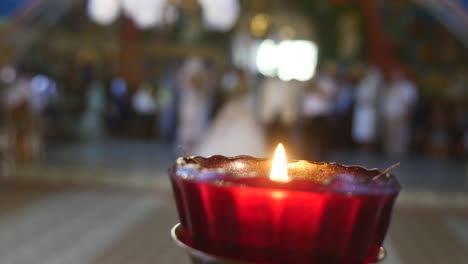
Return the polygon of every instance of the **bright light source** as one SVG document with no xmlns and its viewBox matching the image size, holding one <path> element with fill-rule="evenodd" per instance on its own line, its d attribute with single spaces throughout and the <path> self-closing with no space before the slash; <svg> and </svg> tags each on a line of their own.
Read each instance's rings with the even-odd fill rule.
<svg viewBox="0 0 468 264">
<path fill-rule="evenodd" d="M 309 80 L 314 76 L 318 57 L 318 49 L 315 43 L 310 41 L 300 40 L 288 41 L 281 41 L 277 47 L 278 59 L 278 76 L 281 80 L 288 81 L 294 79 L 301 81 L 305 81 Z"/>
<path fill-rule="evenodd" d="M 261 13 L 259 13 L 252 18 L 250 28 L 253 35 L 259 37 L 264 35 L 268 29 L 268 28 L 270 24 L 270 19 L 268 15 Z"/>
<path fill-rule="evenodd" d="M 16 78 L 16 71 L 14 68 L 10 66 L 5 66 L 7 67 L 3 67 L 0 71 L 0 78 L 3 82 L 8 83 L 12 83 Z"/>
<path fill-rule="evenodd" d="M 51 83 L 48 77 L 44 75 L 35 75 L 31 80 L 31 88 L 34 94 L 39 94 L 45 92 L 49 87 Z"/>
<path fill-rule="evenodd" d="M 122 0 L 122 4 L 124 11 L 126 15 L 132 18 L 136 25 L 140 28 L 149 28 L 160 24 L 163 22 L 163 18 L 164 7 L 166 4 L 166 0 Z"/>
<path fill-rule="evenodd" d="M 209 30 L 229 31 L 236 23 L 240 13 L 240 9 L 239 5 L 238 0 L 199 0 L 203 13 L 203 20 L 205 27 Z"/>
<path fill-rule="evenodd" d="M 256 60 L 256 64 L 258 71 L 262 74 L 266 76 L 275 77 L 278 66 L 278 61 L 276 45 L 274 41 L 270 39 L 266 39 L 259 46 L 257 51 Z"/>
<path fill-rule="evenodd" d="M 132 99 L 133 108 L 139 113 L 148 114 L 154 113 L 156 110 L 156 103 L 149 90 L 143 89 L 139 89 L 135 94 Z"/>
<path fill-rule="evenodd" d="M 137 27 L 142 28 L 144 29 L 153 27 L 161 23 L 162 21 L 162 15 L 159 11 L 153 10 L 148 9 L 148 10 L 139 13 L 139 15 L 133 18 Z"/>
<path fill-rule="evenodd" d="M 95 22 L 102 25 L 108 25 L 112 23 L 116 20 L 119 15 L 120 7 L 120 0 L 89 0 L 87 7 L 88 16 Z"/>
<path fill-rule="evenodd" d="M 273 40 L 264 40 L 260 45 L 257 52 L 256 61 L 257 69 L 261 74 L 272 77 L 277 76 L 282 80 L 289 81 L 294 79 L 300 81 L 305 81 L 309 80 L 314 76 L 318 58 L 318 47 L 314 42 L 302 40 L 285 40 L 276 45 Z"/>
</svg>

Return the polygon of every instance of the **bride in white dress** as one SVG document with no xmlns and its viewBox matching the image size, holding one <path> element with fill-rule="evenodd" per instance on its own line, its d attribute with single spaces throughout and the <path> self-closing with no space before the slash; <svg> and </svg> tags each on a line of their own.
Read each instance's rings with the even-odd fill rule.
<svg viewBox="0 0 468 264">
<path fill-rule="evenodd" d="M 267 157 L 267 151 L 264 132 L 262 127 L 256 119 L 253 109 L 253 99 L 248 90 L 246 77 L 244 72 L 236 70 L 237 82 L 229 100 L 223 105 L 213 121 L 208 131 L 203 138 L 193 154 L 202 156 L 221 155 L 227 156 L 248 155 L 258 157 Z"/>
</svg>

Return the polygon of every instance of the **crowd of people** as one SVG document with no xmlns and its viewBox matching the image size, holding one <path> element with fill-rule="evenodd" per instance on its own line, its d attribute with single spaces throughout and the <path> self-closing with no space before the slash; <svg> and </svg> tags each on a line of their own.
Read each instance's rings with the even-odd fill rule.
<svg viewBox="0 0 468 264">
<path fill-rule="evenodd" d="M 306 157 L 318 160 L 325 159 L 330 151 L 351 150 L 370 153 L 380 152 L 391 157 L 403 158 L 413 151 L 427 152 L 432 155 L 445 157 L 449 155 L 462 156 L 466 154 L 468 149 L 467 114 L 463 104 L 440 106 L 440 102 L 429 104 L 421 97 L 416 83 L 409 79 L 401 68 L 395 68 L 386 74 L 373 65 L 354 67 L 347 71 L 339 71 L 335 64 L 327 62 L 320 65 L 314 78 L 309 82 L 283 81 L 275 77 L 261 77 L 239 70 L 228 71 L 222 80 L 232 80 L 230 85 L 222 82 L 220 91 L 225 91 L 221 97 L 211 91 L 215 85 L 211 84 L 211 88 L 189 84 L 185 85 L 181 98 L 186 97 L 186 101 L 180 107 L 186 110 L 179 112 L 178 139 L 177 144 L 196 154 L 205 155 L 221 154 L 228 155 L 248 154 L 266 156 L 272 153 L 272 150 L 280 140 L 288 145 L 294 158 Z M 212 101 L 223 102 L 210 122 L 210 105 Z M 447 117 L 454 106 L 455 117 L 454 126 L 448 124 Z"/>
<path fill-rule="evenodd" d="M 156 77 L 143 81 L 138 87 L 129 87 L 125 79 L 115 76 L 107 82 L 91 77 L 86 83 L 82 110 L 73 123 L 75 131 L 81 139 L 98 140 L 108 136 L 137 136 L 173 142 L 176 150 L 179 146 L 192 155 L 208 155 L 221 154 L 229 156 L 244 154 L 256 156 L 270 156 L 278 142 L 286 143 L 291 158 L 325 159 L 330 151 L 353 150 L 370 153 L 381 152 L 392 157 L 403 157 L 412 151 L 419 150 L 438 156 L 465 155 L 468 149 L 468 126 L 466 106 L 462 104 L 448 106 L 440 103 L 428 104 L 420 94 L 417 85 L 408 78 L 402 69 L 397 68 L 385 73 L 375 66 L 357 65 L 341 71 L 332 61 L 320 64 L 313 79 L 307 82 L 284 81 L 276 77 L 268 77 L 231 67 L 220 73 L 212 63 L 200 57 L 193 56 L 170 65 Z M 65 91 L 60 92 L 52 78 L 38 75 L 20 77 L 4 87 L 2 94 L 3 108 L 28 138 L 37 138 L 32 142 L 40 142 L 41 132 L 57 125 L 57 116 L 62 110 L 59 102 Z"/>
<path fill-rule="evenodd" d="M 325 159 L 330 150 L 357 148 L 363 151 L 373 152 L 381 149 L 385 154 L 393 156 L 403 156 L 408 153 L 410 146 L 412 131 L 411 123 L 418 99 L 418 92 L 415 84 L 406 78 L 403 72 L 397 69 L 390 73 L 388 77 L 383 75 L 376 66 L 370 66 L 362 73 L 357 68 L 353 72 L 340 75 L 332 63 L 325 63 L 319 68 L 315 77 L 310 82 L 283 81 L 277 78 L 264 78 L 260 81 L 256 97 L 253 98 L 255 107 L 251 107 L 249 112 L 244 112 L 242 106 L 232 110 L 231 116 L 220 113 L 218 119 L 225 119 L 225 127 L 219 135 L 219 145 L 226 144 L 245 144 L 244 153 L 248 153 L 251 144 L 260 142 L 255 135 L 252 139 L 248 133 L 256 133 L 260 128 L 266 147 L 262 147 L 268 152 L 275 146 L 278 141 L 284 141 L 292 150 L 292 155 L 299 157 L 304 156 L 319 160 Z M 238 116 L 250 114 L 262 126 L 251 125 L 239 130 L 238 136 L 243 135 L 239 141 L 234 143 L 230 140 L 222 141 L 224 135 L 233 129 L 236 125 L 232 116 Z M 216 126 L 220 122 L 215 118 Z M 248 86 L 247 82 L 240 86 Z"/>
</svg>

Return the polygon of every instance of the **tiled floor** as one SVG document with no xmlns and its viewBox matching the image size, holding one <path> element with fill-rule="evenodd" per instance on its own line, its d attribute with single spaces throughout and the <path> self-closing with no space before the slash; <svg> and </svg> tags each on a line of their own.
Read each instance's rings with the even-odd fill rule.
<svg viewBox="0 0 468 264">
<path fill-rule="evenodd" d="M 125 264 L 129 263 L 138 264 L 188 264 L 188 259 L 183 252 L 172 243 L 168 230 L 178 221 L 169 190 L 137 191 L 133 189 L 86 186 L 72 187 L 64 185 L 47 188 L 23 183 L 12 185 L 3 183 L 0 192 L 0 264 Z M 465 211 L 398 206 L 396 210 L 386 244 L 389 254 L 383 264 L 463 264 L 468 258 L 468 213 Z"/>
<path fill-rule="evenodd" d="M 404 208 L 397 208 L 387 239 L 389 254 L 389 258 L 386 263 L 390 264 L 407 263 L 425 263 L 429 264 L 450 263 L 458 264 L 465 263 L 468 259 L 468 243 L 465 242 L 468 237 L 467 229 L 468 227 L 468 213 L 460 211 L 452 211 L 428 209 Z"/>
<path fill-rule="evenodd" d="M 25 202 L 20 198 L 25 194 L 20 187 L 16 192 L 10 190 L 7 199 L 1 201 L 2 206 L 10 204 L 10 210 L 4 212 L 0 220 L 0 264 L 25 264 L 30 263 L 59 264 L 63 263 L 72 264 L 91 263 L 95 257 L 105 248 L 122 237 L 149 215 L 163 205 L 163 201 L 155 196 L 145 196 L 129 194 L 122 192 L 112 192 L 100 190 L 70 189 L 48 192 L 44 192 L 40 195 L 29 195 L 29 201 Z M 11 199 L 23 201 L 14 206 Z"/>
</svg>

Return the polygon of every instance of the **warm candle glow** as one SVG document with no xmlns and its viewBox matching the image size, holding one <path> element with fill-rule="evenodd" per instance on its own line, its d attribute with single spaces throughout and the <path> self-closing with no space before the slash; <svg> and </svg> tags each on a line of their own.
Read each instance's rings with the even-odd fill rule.
<svg viewBox="0 0 468 264">
<path fill-rule="evenodd" d="M 290 179 L 288 179 L 288 175 L 287 162 L 284 148 L 282 144 L 281 143 L 277 146 L 273 159 L 272 166 L 270 174 L 270 179 L 274 181 L 282 182 L 286 182 Z"/>
</svg>

